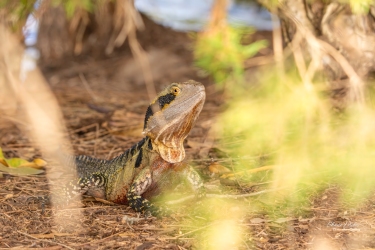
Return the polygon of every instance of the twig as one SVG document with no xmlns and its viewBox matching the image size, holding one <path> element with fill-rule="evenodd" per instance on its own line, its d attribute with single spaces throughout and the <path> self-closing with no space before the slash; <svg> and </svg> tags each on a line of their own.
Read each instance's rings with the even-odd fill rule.
<svg viewBox="0 0 375 250">
<path fill-rule="evenodd" d="M 277 191 L 283 189 L 281 188 L 274 188 L 276 189 L 271 189 L 263 190 L 258 192 L 245 194 L 233 195 L 225 195 L 211 194 L 207 194 L 206 197 L 213 198 L 229 198 L 233 199 L 244 198 L 253 196 L 257 196 L 263 194 Z"/>
<path fill-rule="evenodd" d="M 265 166 L 261 167 L 248 170 L 234 173 L 225 174 L 220 177 L 224 178 L 231 177 L 236 175 L 240 175 L 245 173 L 249 174 L 251 173 L 255 173 L 267 170 L 273 169 L 275 167 L 271 165 L 269 166 Z"/>
<path fill-rule="evenodd" d="M 85 88 L 94 101 L 98 101 L 99 99 L 92 90 L 85 78 L 83 74 L 81 73 L 79 73 L 79 77 Z"/>
<path fill-rule="evenodd" d="M 139 62 L 144 75 L 144 79 L 146 84 L 146 89 L 150 100 L 151 100 L 156 96 L 156 92 L 153 80 L 152 72 L 148 58 L 145 52 L 142 48 L 137 39 L 134 34 L 134 36 L 129 36 L 129 44 L 132 52 Z"/>
<path fill-rule="evenodd" d="M 123 223 L 127 223 L 130 227 L 129 223 L 132 224 L 136 223 L 137 222 L 145 220 L 145 218 L 144 217 L 140 218 L 138 216 L 138 218 L 130 216 L 125 215 L 122 219 L 121 222 Z"/>
<path fill-rule="evenodd" d="M 99 125 L 97 122 L 95 127 L 96 127 L 95 135 L 94 144 L 94 156 L 96 156 L 97 152 L 97 142 L 100 134 L 99 129 Z"/>
<path fill-rule="evenodd" d="M 70 130 L 69 132 L 70 134 L 74 134 L 81 131 L 87 130 L 93 127 L 97 126 L 97 123 L 95 123 L 93 124 L 87 125 L 80 128 L 74 130 Z"/>
<path fill-rule="evenodd" d="M 166 201 L 165 204 L 168 205 L 172 205 L 182 203 L 188 200 L 191 200 L 195 198 L 195 195 L 190 195 L 185 197 L 184 197 L 180 199 L 170 201 Z"/>
<path fill-rule="evenodd" d="M 285 70 L 283 60 L 283 53 L 282 36 L 280 24 L 279 20 L 273 13 L 271 16 L 273 24 L 274 27 L 272 32 L 273 38 L 273 44 L 274 56 L 276 63 L 279 75 L 279 76 L 283 78 Z"/>
<path fill-rule="evenodd" d="M 44 239 L 40 239 L 32 236 L 28 234 L 17 230 L 17 232 L 21 234 L 36 240 L 46 242 L 53 244 L 56 244 L 64 247 L 68 249 L 74 250 L 74 249 L 64 244 L 48 240 Z"/>
<path fill-rule="evenodd" d="M 107 160 L 112 158 L 112 153 L 113 155 L 114 150 L 116 147 L 116 145 L 111 148 L 111 149 L 108 153 L 106 158 Z"/>
<path fill-rule="evenodd" d="M 188 232 L 174 237 L 170 239 L 177 239 L 182 237 L 193 233 L 204 229 L 208 227 L 210 227 L 218 223 L 217 221 L 216 223 L 212 223 L 210 224 L 199 228 Z"/>
<path fill-rule="evenodd" d="M 271 189 L 263 190 L 258 192 L 252 193 L 242 194 L 234 195 L 226 194 L 222 195 L 218 194 L 206 194 L 206 197 L 209 198 L 223 198 L 236 199 L 249 197 L 256 196 L 263 194 L 277 191 L 283 189 L 281 188 L 274 188 L 276 189 Z M 195 198 L 195 195 L 191 195 L 175 200 L 166 202 L 167 205 L 172 205 L 185 202 L 185 201 L 190 200 Z"/>
</svg>

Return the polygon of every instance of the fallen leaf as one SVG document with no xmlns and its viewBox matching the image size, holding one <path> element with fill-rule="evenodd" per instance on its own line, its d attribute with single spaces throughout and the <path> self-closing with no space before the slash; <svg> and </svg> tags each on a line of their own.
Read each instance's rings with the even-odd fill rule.
<svg viewBox="0 0 375 250">
<path fill-rule="evenodd" d="M 209 166 L 208 168 L 211 173 L 217 174 L 221 174 L 230 173 L 231 171 L 227 168 L 226 167 L 215 162 L 212 162 Z"/>
<path fill-rule="evenodd" d="M 29 164 L 33 164 L 31 163 L 26 160 L 19 158 L 11 158 L 9 159 L 5 159 L 6 162 L 8 167 L 14 167 L 27 166 L 27 168 Z"/>
<path fill-rule="evenodd" d="M 0 164 L 1 164 L 6 167 L 14 167 L 12 168 L 20 167 L 24 167 L 35 168 L 39 169 L 45 166 L 48 163 L 43 160 L 38 158 L 33 160 L 34 161 L 30 162 L 21 158 L 8 158 L 10 159 L 5 158 L 1 148 L 0 149 Z"/>
<path fill-rule="evenodd" d="M 13 198 L 14 195 L 12 194 L 6 194 L 4 198 L 6 199 L 4 200 L 8 199 Z"/>
<path fill-rule="evenodd" d="M 44 170 L 34 169 L 36 168 L 25 167 L 17 168 L 4 166 L 3 164 L 0 164 L 0 171 L 6 172 L 6 173 L 17 176 L 23 176 L 30 175 L 39 174 L 44 172 Z"/>
<path fill-rule="evenodd" d="M 2 148 L 0 146 L 0 164 L 7 165 L 6 160 L 5 162 L 5 158 L 3 154 Z"/>
<path fill-rule="evenodd" d="M 46 166 L 47 162 L 39 158 L 37 158 L 33 160 L 34 163 L 39 166 Z"/>
</svg>

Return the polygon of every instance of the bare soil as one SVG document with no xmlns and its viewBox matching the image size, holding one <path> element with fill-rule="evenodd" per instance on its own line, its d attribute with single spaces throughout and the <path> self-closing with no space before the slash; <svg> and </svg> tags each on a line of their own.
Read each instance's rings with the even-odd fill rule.
<svg viewBox="0 0 375 250">
<path fill-rule="evenodd" d="M 4 174 L 0 179 L 0 248 L 83 249 L 198 249 L 207 247 L 205 229 L 216 222 L 194 224 L 194 220 L 199 220 L 199 212 L 186 215 L 185 210 L 203 206 L 198 202 L 184 203 L 177 207 L 171 216 L 162 218 L 143 218 L 126 206 L 103 203 L 90 198 L 83 198 L 83 207 L 70 207 L 59 211 L 47 205 L 44 209 L 36 202 L 31 202 L 28 198 L 49 194 L 46 175 L 17 177 Z M 127 49 L 117 52 L 112 57 L 103 59 L 81 58 L 76 61 L 70 61 L 58 68 L 52 68 L 41 64 L 45 76 L 60 104 L 74 149 L 75 153 L 110 159 L 127 149 L 140 139 L 145 111 L 149 102 L 140 67 Z M 304 216 L 296 217 L 283 217 L 276 220 L 268 218 L 264 213 L 251 212 L 250 205 L 257 199 L 252 197 L 238 200 L 231 208 L 236 213 L 236 204 L 248 206 L 248 210 L 239 216 L 238 221 L 242 229 L 240 249 L 375 249 L 375 196 L 359 209 L 348 210 L 340 206 L 337 198 L 341 190 L 336 187 L 330 187 L 320 194 L 312 198 Z M 191 161 L 211 186 L 215 186 L 222 191 L 248 193 L 261 191 L 262 187 L 254 184 L 238 187 L 224 187 L 208 169 L 217 155 L 210 147 L 211 136 L 209 132 L 215 119 L 223 109 L 225 102 L 222 92 L 216 90 L 211 80 L 201 75 L 192 65 L 191 41 L 187 34 L 172 31 L 146 20 L 146 30 L 139 37 L 141 45 L 147 50 L 154 77 L 155 87 L 158 91 L 171 82 L 193 79 L 203 82 L 207 90 L 207 100 L 201 115 L 186 142 L 187 159 Z M 26 159 L 41 157 L 38 148 L 16 126 L 7 126 L 0 129 L 0 146 L 7 157 L 20 157 Z M 68 230 L 56 227 L 51 218 L 57 214 L 65 219 L 66 223 L 72 225 L 78 221 L 81 227 Z M 69 216 L 70 209 L 81 209 L 83 218 L 74 219 Z M 256 33 L 260 37 L 270 38 L 270 33 Z"/>
</svg>

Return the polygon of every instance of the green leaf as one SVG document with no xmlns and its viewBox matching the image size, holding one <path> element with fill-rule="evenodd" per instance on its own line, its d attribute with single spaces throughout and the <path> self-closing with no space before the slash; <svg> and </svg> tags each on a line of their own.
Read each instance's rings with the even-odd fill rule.
<svg viewBox="0 0 375 250">
<path fill-rule="evenodd" d="M 5 172 L 11 175 L 18 176 L 26 176 L 31 175 L 40 174 L 44 172 L 44 170 L 41 170 L 33 168 L 27 167 L 17 168 L 7 167 L 2 164 L 0 164 L 0 171 Z"/>
<path fill-rule="evenodd" d="M 28 164 L 30 163 L 26 160 L 19 158 L 11 158 L 9 159 L 5 159 L 6 163 L 7 163 L 8 167 L 17 167 Z"/>
<path fill-rule="evenodd" d="M 245 57 L 248 58 L 253 56 L 261 49 L 266 47 L 267 45 L 267 41 L 265 40 L 260 40 L 262 41 L 257 41 L 249 45 L 243 47 L 243 51 L 242 51 Z"/>
<path fill-rule="evenodd" d="M 39 169 L 45 167 L 47 163 L 44 160 L 37 158 L 30 162 L 21 158 L 8 158 L 10 159 L 5 158 L 5 157 L 0 146 L 0 164 L 1 164 L 7 167 L 14 167 L 12 168 L 19 167 L 28 167 L 35 168 Z"/>
</svg>

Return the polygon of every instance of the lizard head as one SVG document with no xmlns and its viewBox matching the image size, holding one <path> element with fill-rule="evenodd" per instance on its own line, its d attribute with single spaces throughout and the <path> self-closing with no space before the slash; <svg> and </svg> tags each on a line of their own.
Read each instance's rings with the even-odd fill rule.
<svg viewBox="0 0 375 250">
<path fill-rule="evenodd" d="M 185 151 L 183 145 L 184 140 L 187 136 L 195 122 L 201 111 L 205 100 L 205 88 L 201 83 L 191 80 L 181 83 L 173 83 L 166 88 L 161 92 L 158 95 L 148 108 L 146 114 L 143 134 L 151 138 L 158 151 L 164 160 L 172 163 L 181 162 L 185 156 Z"/>
</svg>

